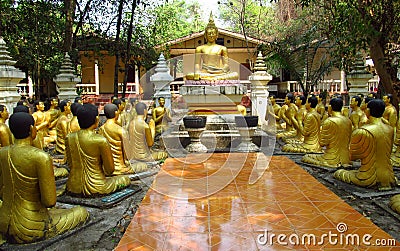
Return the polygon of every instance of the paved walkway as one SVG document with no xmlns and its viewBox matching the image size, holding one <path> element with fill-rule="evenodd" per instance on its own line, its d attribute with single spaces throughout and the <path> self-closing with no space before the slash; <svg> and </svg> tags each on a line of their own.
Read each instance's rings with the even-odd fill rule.
<svg viewBox="0 0 400 251">
<path fill-rule="evenodd" d="M 215 153 L 213 154 L 192 154 L 183 159 L 175 158 L 167 159 L 154 181 L 119 244 L 115 250 L 247 250 L 336 250 L 377 250 L 377 244 L 387 244 L 382 250 L 399 250 L 399 247 L 386 246 L 393 238 L 355 210 L 291 160 L 282 156 L 273 156 L 267 170 L 253 186 L 248 183 L 250 177 L 263 169 L 270 160 L 261 153 Z"/>
</svg>

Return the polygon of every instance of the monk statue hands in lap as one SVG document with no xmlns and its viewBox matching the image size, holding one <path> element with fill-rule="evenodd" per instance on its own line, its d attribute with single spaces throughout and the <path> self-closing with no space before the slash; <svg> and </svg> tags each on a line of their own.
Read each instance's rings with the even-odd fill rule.
<svg viewBox="0 0 400 251">
<path fill-rule="evenodd" d="M 0 240 L 5 239 L 11 243 L 30 243 L 40 241 L 63 233 L 85 222 L 88 217 L 88 211 L 81 207 L 74 207 L 70 209 L 47 209 L 53 207 L 56 203 L 56 187 L 51 156 L 42 150 L 32 146 L 33 140 L 36 135 L 36 129 L 32 115 L 22 112 L 11 115 L 9 123 L 10 129 L 15 138 L 15 144 L 0 149 L 0 198 L 3 202 L 0 206 Z"/>
</svg>

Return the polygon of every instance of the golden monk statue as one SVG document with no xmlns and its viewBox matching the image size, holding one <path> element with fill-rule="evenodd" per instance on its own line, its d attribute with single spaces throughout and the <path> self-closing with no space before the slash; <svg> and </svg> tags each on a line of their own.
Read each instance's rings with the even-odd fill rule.
<svg viewBox="0 0 400 251">
<path fill-rule="evenodd" d="M 123 142 L 123 128 L 117 123 L 119 115 L 119 110 L 115 104 L 106 104 L 104 107 L 104 113 L 107 119 L 104 125 L 99 128 L 99 134 L 103 135 L 106 138 L 110 145 L 115 169 L 113 173 L 114 175 L 129 174 L 142 171 L 147 169 L 147 165 L 145 163 L 139 162 L 132 164 L 130 164 L 127 160 Z"/>
<path fill-rule="evenodd" d="M 291 119 L 293 125 L 296 130 L 296 134 L 294 138 L 288 138 L 284 139 L 285 144 L 286 143 L 298 143 L 303 142 L 303 135 L 302 133 L 304 129 L 304 125 L 303 125 L 305 117 L 307 113 L 307 110 L 305 106 L 307 99 L 305 96 L 302 95 L 296 96 L 295 100 L 295 104 L 298 108 L 296 114 L 292 115 L 290 119 Z"/>
<path fill-rule="evenodd" d="M 367 108 L 367 105 L 369 101 L 374 99 L 375 98 L 367 97 L 363 99 L 361 103 L 360 108 L 362 112 L 361 122 L 362 124 L 363 125 L 368 123 L 368 119 L 366 115 L 366 112 L 365 112 Z"/>
<path fill-rule="evenodd" d="M 117 106 L 119 111 L 119 115 L 123 114 L 123 112 L 125 109 L 126 104 L 123 100 L 119 98 L 115 98 L 114 100 L 113 98 L 112 104 L 113 104 Z M 122 126 L 128 122 L 124 119 L 126 119 L 125 115 L 121 116 L 118 116 L 118 122 L 117 120 L 118 125 Z"/>
<path fill-rule="evenodd" d="M 396 128 L 397 120 L 397 111 L 395 107 L 393 106 L 392 102 L 392 98 L 393 98 L 392 94 L 385 94 L 387 95 L 383 96 L 383 100 L 385 104 L 385 110 L 382 116 L 382 119 L 383 123 L 387 124 L 393 127 L 394 128 Z"/>
<path fill-rule="evenodd" d="M 72 103 L 70 108 L 73 116 L 71 120 L 70 121 L 69 129 L 70 131 L 68 132 L 76 132 L 80 130 L 80 127 L 78 122 L 77 115 L 78 109 L 82 107 L 82 106 L 83 105 L 78 102 L 74 102 L 76 103 Z"/>
<path fill-rule="evenodd" d="M 66 143 L 66 151 L 67 161 L 70 168 L 70 173 L 66 186 L 68 192 L 82 196 L 90 196 L 100 194 L 108 194 L 130 185 L 130 180 L 128 176 L 123 176 L 105 177 L 113 174 L 114 170 L 114 166 L 111 149 L 109 144 L 104 136 L 96 134 L 94 130 L 97 128 L 99 119 L 97 107 L 91 104 L 84 104 L 78 111 L 77 117 L 81 130 L 77 132 L 71 133 L 67 136 Z"/>
<path fill-rule="evenodd" d="M 163 159 L 168 157 L 168 153 L 161 151 L 150 151 L 149 147 L 153 146 L 154 142 L 155 132 L 155 125 L 154 120 L 150 119 L 149 123 L 146 123 L 147 113 L 147 108 L 146 104 L 140 102 L 135 105 L 137 116 L 128 124 L 128 133 L 126 143 L 126 150 L 127 156 L 129 160 L 134 160 L 147 162 L 151 162 Z"/>
<path fill-rule="evenodd" d="M 56 129 L 57 122 L 59 117 L 61 113 L 59 109 L 58 108 L 58 99 L 54 97 L 50 98 L 50 109 L 45 112 L 48 122 L 48 136 L 45 140 L 45 144 L 50 143 L 52 143 L 56 141 L 57 134 Z"/>
<path fill-rule="evenodd" d="M 393 128 L 382 121 L 382 116 L 385 110 L 385 103 L 381 100 L 375 99 L 368 102 L 366 113 L 369 119 L 369 123 L 353 131 L 350 144 L 350 156 L 351 160 L 361 159 L 361 167 L 357 170 L 338 170 L 334 173 L 334 177 L 339 180 L 362 187 L 376 187 L 380 190 L 388 190 L 393 188 L 396 184 L 396 180 L 393 172 L 393 168 L 390 159 L 393 142 Z"/>
<path fill-rule="evenodd" d="M 185 80 L 238 80 L 238 72 L 231 72 L 229 65 L 228 51 L 226 47 L 221 45 L 215 44 L 218 37 L 218 29 L 215 25 L 213 18 L 212 13 L 210 15 L 209 22 L 205 30 L 204 36 L 207 42 L 206 44 L 197 47 L 195 51 L 195 68 L 194 73 L 190 73 L 185 76 Z"/>
<path fill-rule="evenodd" d="M 8 126 L 5 124 L 8 118 L 9 118 L 9 114 L 6 106 L 2 105 L 0 105 L 0 147 L 8 146 L 9 145 L 13 143 L 13 140 L 11 132 Z"/>
<path fill-rule="evenodd" d="M 350 107 L 352 110 L 350 115 L 350 119 L 352 123 L 352 126 L 353 130 L 356 129 L 360 128 L 363 124 L 362 120 L 363 118 L 363 113 L 360 107 L 362 100 L 360 96 L 354 96 L 351 98 Z"/>
<path fill-rule="evenodd" d="M 277 134 L 277 138 L 287 138 L 294 137 L 296 134 L 296 130 L 294 127 L 293 122 L 292 122 L 294 117 L 297 112 L 298 108 L 294 103 L 294 97 L 293 93 L 288 93 L 286 96 L 284 102 L 286 106 L 287 104 L 287 109 L 283 106 L 281 110 L 284 109 L 281 113 L 281 116 L 283 120 L 284 120 L 286 125 L 285 132 L 279 133 Z"/>
<path fill-rule="evenodd" d="M 56 141 L 56 146 L 55 151 L 60 154 L 65 154 L 65 140 L 70 131 L 69 127 L 70 123 L 70 119 L 68 117 L 71 113 L 70 103 L 68 101 L 64 100 L 64 101 L 60 102 L 59 109 L 60 107 L 61 114 L 58 119 L 58 121 L 56 127 L 57 136 Z"/>
<path fill-rule="evenodd" d="M 158 100 L 159 106 L 153 109 L 152 112 L 152 117 L 155 123 L 155 126 L 156 134 L 164 132 L 167 128 L 168 126 L 168 122 L 171 122 L 172 120 L 171 116 L 170 111 L 169 109 L 165 107 L 165 100 L 163 97 L 159 97 Z"/>
<path fill-rule="evenodd" d="M 43 112 L 45 107 L 44 106 L 44 102 L 38 100 L 34 102 L 35 111 L 32 115 L 35 121 L 35 126 L 37 131 L 37 135 L 33 143 L 34 146 L 40 149 L 43 149 L 45 145 L 44 144 L 44 139 L 47 135 L 48 127 L 48 120 L 45 113 Z"/>
<path fill-rule="evenodd" d="M 320 114 L 321 118 L 321 122 L 322 122 L 328 117 L 326 113 L 324 102 L 324 98 L 323 94 L 319 94 L 317 97 L 318 99 L 318 103 L 316 109 L 316 111 Z"/>
<path fill-rule="evenodd" d="M 21 112 L 11 115 L 9 122 L 11 131 L 15 138 L 15 144 L 0 149 L 0 197 L 3 201 L 2 206 L 0 203 L 0 239 L 5 239 L 11 243 L 30 243 L 40 241 L 63 233 L 85 222 L 88 217 L 88 213 L 86 209 L 82 207 L 74 207 L 70 209 L 47 209 L 53 207 L 56 203 L 56 188 L 51 156 L 42 150 L 32 146 L 33 139 L 36 135 L 33 116 L 27 113 Z"/>
<path fill-rule="evenodd" d="M 276 97 L 274 94 L 270 94 L 269 98 L 270 104 L 271 102 L 272 110 L 268 112 L 275 118 L 276 122 L 276 129 L 278 130 L 282 130 L 282 126 L 280 122 L 281 119 L 280 114 L 281 107 L 280 105 L 276 103 Z"/>
<path fill-rule="evenodd" d="M 320 114 L 316 113 L 315 107 L 317 106 L 318 100 L 315 96 L 312 96 L 307 99 L 306 108 L 308 112 L 304 120 L 304 126 L 302 130 L 302 134 L 304 137 L 304 143 L 295 143 L 287 144 L 282 147 L 282 151 L 289 152 L 302 153 L 321 152 L 320 141 L 320 129 L 321 119 Z"/>
<path fill-rule="evenodd" d="M 347 166 L 351 165 L 350 160 L 349 148 L 350 138 L 352 131 L 352 125 L 350 119 L 341 114 L 343 103 L 342 99 L 338 98 L 332 98 L 328 107 L 329 116 L 322 124 L 320 143 L 321 147 L 326 147 L 323 154 L 306 154 L 302 159 L 303 162 L 326 167 L 336 168 L 340 166 Z"/>
<path fill-rule="evenodd" d="M 393 210 L 399 214 L 400 214 L 400 194 L 399 194 L 392 196 L 389 203 L 389 207 L 393 208 L 391 209 Z"/>
</svg>

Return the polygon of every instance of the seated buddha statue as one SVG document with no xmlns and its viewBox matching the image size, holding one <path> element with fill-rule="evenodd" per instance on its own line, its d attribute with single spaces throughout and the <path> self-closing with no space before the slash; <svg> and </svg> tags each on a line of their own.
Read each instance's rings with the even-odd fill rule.
<svg viewBox="0 0 400 251">
<path fill-rule="evenodd" d="M 70 168 L 70 174 L 67 181 L 66 188 L 69 193 L 81 196 L 87 196 L 108 194 L 130 185 L 130 180 L 128 176 L 121 176 L 105 177 L 112 175 L 114 171 L 114 164 L 111 149 L 107 139 L 103 136 L 95 133 L 99 120 L 97 107 L 91 104 L 84 104 L 78 111 L 77 115 L 79 124 L 81 129 L 77 132 L 71 133 L 66 137 L 66 155 L 68 164 Z"/>
<path fill-rule="evenodd" d="M 280 113 L 281 107 L 280 105 L 276 103 L 276 96 L 272 94 L 270 94 L 269 98 L 269 102 L 270 100 L 272 110 L 268 112 L 274 117 L 276 121 L 276 130 L 278 131 L 282 130 L 281 120 Z"/>
<path fill-rule="evenodd" d="M 126 104 L 123 100 L 119 98 L 115 98 L 114 100 L 113 98 L 112 104 L 116 105 L 117 106 L 119 111 L 118 112 L 119 114 L 117 123 L 121 126 L 126 123 L 124 112 L 126 105 Z"/>
<path fill-rule="evenodd" d="M 305 106 L 307 99 L 304 95 L 297 95 L 295 99 L 295 104 L 298 108 L 296 114 L 292 114 L 291 118 L 290 118 L 294 127 L 296 131 L 296 134 L 294 138 L 288 138 L 284 139 L 285 144 L 286 143 L 299 143 L 303 141 L 303 134 L 302 134 L 304 127 L 303 123 L 305 117 L 307 113 Z"/>
<path fill-rule="evenodd" d="M 47 143 L 52 143 L 56 141 L 57 134 L 56 129 L 57 122 L 59 117 L 61 113 L 59 109 L 58 108 L 58 100 L 56 97 L 52 97 L 51 99 L 50 97 L 50 105 L 49 109 L 45 112 L 47 120 L 48 120 L 48 134 L 46 138 L 45 139 L 45 145 L 49 144 Z"/>
<path fill-rule="evenodd" d="M 125 141 L 127 158 L 130 160 L 135 161 L 151 162 L 156 161 L 167 158 L 168 154 L 162 151 L 152 151 L 148 148 L 153 146 L 154 142 L 155 132 L 155 125 L 154 120 L 150 119 L 149 123 L 146 123 L 147 113 L 148 112 L 146 104 L 140 102 L 135 105 L 137 116 L 129 123 L 128 127 L 127 140 Z"/>
<path fill-rule="evenodd" d="M 357 170 L 346 170 L 342 169 L 338 170 L 334 173 L 334 177 L 339 180 L 358 186 L 371 188 L 376 187 L 380 190 L 388 190 L 393 188 L 396 184 L 396 179 L 393 172 L 393 167 L 390 161 L 390 156 L 392 148 L 394 131 L 392 127 L 382 122 L 382 116 L 385 110 L 385 103 L 379 99 L 375 99 L 368 102 L 366 113 L 369 120 L 369 123 L 358 129 L 354 130 L 351 136 L 350 147 L 350 160 L 361 160 L 361 167 Z"/>
<path fill-rule="evenodd" d="M 44 112 L 43 112 L 45 107 L 43 102 L 38 100 L 34 102 L 34 105 L 35 111 L 32 115 L 35 121 L 35 125 L 37 132 L 36 138 L 34 138 L 34 140 L 33 145 L 39 149 L 43 149 L 45 145 L 44 139 L 47 135 L 48 127 L 48 120 Z"/>
<path fill-rule="evenodd" d="M 82 207 L 75 207 L 68 209 L 59 209 L 53 208 L 56 203 L 56 186 L 52 166 L 52 160 L 49 154 L 40 149 L 32 146 L 33 139 L 36 135 L 35 123 L 33 117 L 29 113 L 20 112 L 12 115 L 9 121 L 10 129 L 15 138 L 15 144 L 0 149 L 0 198 L 4 201 L 0 207 L 0 241 L 2 238 L 11 243 L 30 243 L 39 241 L 50 238 L 63 233 L 85 222 L 88 217 L 88 213 L 86 209 Z"/>
<path fill-rule="evenodd" d="M 367 108 L 367 105 L 369 101 L 374 99 L 375 98 L 367 97 L 363 99 L 361 103 L 360 108 L 362 112 L 361 122 L 362 124 L 363 125 L 368 123 L 368 119 L 365 112 Z"/>
<path fill-rule="evenodd" d="M 278 133 L 276 137 L 279 139 L 280 138 L 285 139 L 283 138 L 287 138 L 294 137 L 296 134 L 296 129 L 294 128 L 293 121 L 292 117 L 293 118 L 297 112 L 298 108 L 294 103 L 294 97 L 293 93 L 288 93 L 285 98 L 284 102 L 287 107 L 281 114 L 282 118 L 285 122 L 286 126 L 284 132 Z"/>
<path fill-rule="evenodd" d="M 71 111 L 72 117 L 70 121 L 69 130 L 69 132 L 76 132 L 80 130 L 80 128 L 77 117 L 77 113 L 78 109 L 82 107 L 82 104 L 78 102 L 75 102 L 71 104 Z"/>
<path fill-rule="evenodd" d="M 315 96 L 312 96 L 307 99 L 306 105 L 307 113 L 304 120 L 304 126 L 302 130 L 302 134 L 304 137 L 304 141 L 301 143 L 292 143 L 286 144 L 282 147 L 282 151 L 286 152 L 303 153 L 321 152 L 320 139 L 320 129 L 321 119 L 320 114 L 316 113 L 315 107 L 317 106 L 318 100 Z"/>
<path fill-rule="evenodd" d="M 193 73 L 190 73 L 185 76 L 185 80 L 238 80 L 238 72 L 231 72 L 229 65 L 228 51 L 226 47 L 221 45 L 215 44 L 218 37 L 218 29 L 215 25 L 213 17 L 211 12 L 209 22 L 205 30 L 204 36 L 207 42 L 206 44 L 199 46 L 195 49 L 195 69 Z"/>
<path fill-rule="evenodd" d="M 57 136 L 56 141 L 56 146 L 55 151 L 60 154 L 65 154 L 65 140 L 70 130 L 69 131 L 70 120 L 68 117 L 71 112 L 70 105 L 71 104 L 67 101 L 65 100 L 60 102 L 59 109 L 60 107 L 61 114 L 58 119 L 56 127 Z"/>
<path fill-rule="evenodd" d="M 9 128 L 6 124 L 7 119 L 9 118 L 9 114 L 6 106 L 2 105 L 0 105 L 0 147 L 8 146 L 9 145 L 13 143 L 13 140 L 11 132 Z"/>
<path fill-rule="evenodd" d="M 350 107 L 352 110 L 350 114 L 350 119 L 352 123 L 352 127 L 354 129 L 352 130 L 357 129 L 363 125 L 362 119 L 363 117 L 363 112 L 362 112 L 360 107 L 362 102 L 362 100 L 360 96 L 354 96 L 351 98 Z"/>
<path fill-rule="evenodd" d="M 343 103 L 342 99 L 338 98 L 334 98 L 330 100 L 328 108 L 329 117 L 322 123 L 320 143 L 321 147 L 326 147 L 323 154 L 306 154 L 301 161 L 303 162 L 326 167 L 336 168 L 340 166 L 346 166 L 350 165 L 349 144 L 352 131 L 352 127 L 350 119 L 341 114 Z"/>
<path fill-rule="evenodd" d="M 113 175 L 129 174 L 142 171 L 147 169 L 147 165 L 145 163 L 139 162 L 131 164 L 127 160 L 124 147 L 123 140 L 123 128 L 118 123 L 119 111 L 118 107 L 114 104 L 106 104 L 104 107 L 104 113 L 107 119 L 107 120 L 99 129 L 99 134 L 104 136 L 107 140 L 111 147 L 112 156 L 115 168 Z"/>
<path fill-rule="evenodd" d="M 391 162 L 394 167 L 400 167 L 400 123 L 398 122 L 397 121 L 396 127 L 394 143 L 394 147 L 392 148 L 395 148 L 394 152 L 392 152 L 391 157 Z M 400 110 L 400 106 L 399 104 L 399 108 Z M 400 120 L 400 116 L 398 116 L 399 118 Z"/>
<path fill-rule="evenodd" d="M 159 97 L 158 100 L 159 106 L 158 106 L 152 110 L 152 119 L 154 120 L 156 133 L 157 134 L 164 132 L 167 128 L 168 127 L 168 123 L 172 121 L 171 115 L 169 109 L 165 107 L 165 100 L 163 97 Z"/>
<path fill-rule="evenodd" d="M 382 116 L 382 121 L 386 124 L 387 124 L 393 127 L 394 128 L 396 128 L 397 120 L 397 113 L 396 109 L 393 105 L 392 103 L 393 95 L 391 94 L 387 94 L 381 99 L 384 101 L 385 105 L 385 110 Z"/>
<path fill-rule="evenodd" d="M 323 122 L 327 117 L 326 111 L 324 103 L 324 98 L 323 94 L 319 94 L 317 97 L 318 101 L 317 108 L 316 106 L 316 111 L 320 114 L 321 118 L 321 122 Z"/>
</svg>

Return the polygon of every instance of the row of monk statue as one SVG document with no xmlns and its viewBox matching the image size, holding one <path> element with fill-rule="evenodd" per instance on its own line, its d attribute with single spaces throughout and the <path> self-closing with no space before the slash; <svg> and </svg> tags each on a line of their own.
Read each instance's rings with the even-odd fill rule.
<svg viewBox="0 0 400 251">
<path fill-rule="evenodd" d="M 270 113 L 274 115 L 277 121 L 277 138 L 285 143 L 282 147 L 282 151 L 293 153 L 305 153 L 301 161 L 313 165 L 339 169 L 332 175 L 337 179 L 347 183 L 366 188 L 376 188 L 380 190 L 390 190 L 397 186 L 397 179 L 394 174 L 393 166 L 399 166 L 400 160 L 400 137 L 398 117 L 397 112 L 392 103 L 392 95 L 388 94 L 379 99 L 372 97 L 363 97 L 359 95 L 351 97 L 350 104 L 351 112 L 343 106 L 344 102 L 340 95 L 336 95 L 331 98 L 326 112 L 321 95 L 317 96 L 311 95 L 307 97 L 301 96 L 295 96 L 289 92 L 285 98 L 284 104 L 281 108 L 276 102 L 274 95 L 270 97 L 272 108 Z M 400 195 L 392 197 L 391 204 L 392 208 L 400 213 Z M 361 160 L 361 167 L 357 170 L 347 170 L 355 160 Z"/>
<path fill-rule="evenodd" d="M 127 174 L 136 173 L 147 169 L 147 163 L 167 158 L 167 152 L 151 150 L 156 132 L 162 132 L 171 120 L 169 109 L 164 107 L 165 99 L 159 98 L 160 107 L 154 107 L 152 113 L 154 119 L 147 119 L 148 110 L 146 103 L 138 102 L 127 112 L 124 100 L 116 99 L 104 106 L 104 113 L 107 119 L 105 123 L 99 127 L 99 112 L 97 107 L 91 104 L 81 104 L 79 98 L 73 103 L 67 100 L 58 103 L 58 99 L 54 98 L 48 111 L 44 112 L 44 104 L 41 100 L 34 103 L 35 112 L 31 113 L 25 102 L 14 108 L 14 112 L 10 117 L 7 109 L 4 105 L 0 106 L 0 243 L 7 241 L 11 243 L 31 243 L 55 236 L 84 223 L 89 215 L 88 211 L 80 206 L 69 209 L 55 209 L 56 193 L 55 176 L 67 176 L 66 191 L 70 196 L 89 197 L 108 194 L 132 184 Z M 46 146 L 51 142 L 55 142 L 55 150 L 58 154 L 65 155 L 63 162 L 69 168 L 56 168 Z M 5 122 L 9 117 L 9 127 Z"/>
</svg>

